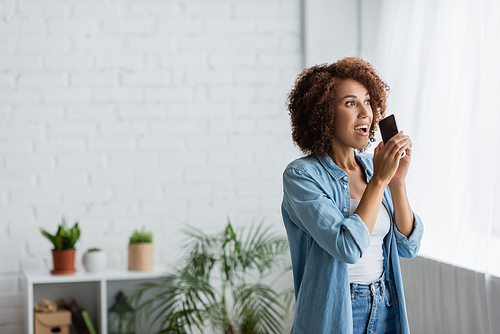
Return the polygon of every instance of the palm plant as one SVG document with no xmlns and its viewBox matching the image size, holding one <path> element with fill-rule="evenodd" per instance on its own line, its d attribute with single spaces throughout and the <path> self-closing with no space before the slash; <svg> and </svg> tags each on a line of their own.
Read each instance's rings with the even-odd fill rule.
<svg viewBox="0 0 500 334">
<path fill-rule="evenodd" d="M 222 232 L 214 235 L 208 235 L 199 230 L 191 228 L 185 232 L 189 238 L 185 245 L 186 252 L 181 265 L 157 282 L 143 283 L 132 293 L 131 300 L 136 310 L 136 319 L 146 318 L 150 323 L 150 333 L 153 326 L 159 329 L 158 333 L 192 333 L 196 329 L 202 332 L 208 326 L 218 332 L 226 334 L 249 334 L 282 333 L 284 320 L 289 311 L 294 291 L 290 288 L 278 293 L 273 287 L 282 275 L 290 270 L 288 258 L 288 243 L 286 238 L 272 233 L 269 228 L 264 228 L 263 223 L 252 225 L 248 230 L 242 229 L 236 232 L 228 218 L 227 225 Z"/>
</svg>

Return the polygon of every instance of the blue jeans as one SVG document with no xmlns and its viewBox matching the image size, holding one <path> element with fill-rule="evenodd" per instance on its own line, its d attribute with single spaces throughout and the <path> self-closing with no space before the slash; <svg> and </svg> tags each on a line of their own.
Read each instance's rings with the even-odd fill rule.
<svg viewBox="0 0 500 334">
<path fill-rule="evenodd" d="M 395 334 L 396 330 L 395 311 L 391 304 L 391 298 L 389 289 L 386 289 L 385 278 L 383 274 L 381 278 L 367 285 L 351 283 L 351 296 L 353 319 L 353 325 L 354 329 L 353 334 Z"/>
</svg>

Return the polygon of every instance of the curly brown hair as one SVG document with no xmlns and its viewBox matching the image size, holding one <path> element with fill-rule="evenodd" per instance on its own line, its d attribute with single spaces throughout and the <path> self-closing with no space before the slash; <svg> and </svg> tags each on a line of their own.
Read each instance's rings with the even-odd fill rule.
<svg viewBox="0 0 500 334">
<path fill-rule="evenodd" d="M 344 79 L 352 79 L 364 85 L 367 89 L 370 96 L 373 115 L 373 120 L 370 130 L 369 141 L 374 142 L 378 121 L 385 116 L 387 94 L 389 90 L 389 86 L 381 80 L 376 71 L 369 63 L 358 57 L 346 57 L 332 64 L 315 65 L 302 71 L 295 80 L 295 84 L 288 96 L 287 105 L 291 119 L 292 137 L 296 145 L 306 154 L 314 153 L 321 154 L 328 153 L 333 141 L 334 132 L 335 99 L 337 90 Z M 363 151 L 370 145 L 368 144 L 359 151 Z"/>
</svg>

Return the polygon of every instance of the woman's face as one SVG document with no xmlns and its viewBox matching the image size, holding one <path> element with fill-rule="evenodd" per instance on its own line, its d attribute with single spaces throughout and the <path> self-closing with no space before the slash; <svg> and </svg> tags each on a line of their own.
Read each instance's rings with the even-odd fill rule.
<svg viewBox="0 0 500 334">
<path fill-rule="evenodd" d="M 358 149 L 365 147 L 370 133 L 369 131 L 373 120 L 373 115 L 370 103 L 370 97 L 368 91 L 363 84 L 351 79 L 347 79 L 342 81 L 337 91 L 335 104 L 336 108 L 334 122 L 334 145 L 340 145 Z"/>
</svg>

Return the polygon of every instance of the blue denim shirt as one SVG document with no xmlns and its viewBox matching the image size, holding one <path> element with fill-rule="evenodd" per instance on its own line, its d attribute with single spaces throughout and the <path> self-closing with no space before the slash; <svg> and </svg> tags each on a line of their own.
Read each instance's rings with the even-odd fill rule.
<svg viewBox="0 0 500 334">
<path fill-rule="evenodd" d="M 357 214 L 349 215 L 350 198 L 349 191 L 349 177 L 342 169 L 335 165 L 329 156 L 310 155 L 291 162 L 284 171 L 283 178 L 284 195 L 282 205 L 282 214 L 289 242 L 292 262 L 296 304 L 291 334 L 353 333 L 353 328 L 351 298 L 347 263 L 356 263 L 370 243 L 370 233 L 365 224 Z M 410 258 L 415 257 L 419 249 L 424 227 L 419 217 L 414 213 L 414 225 L 412 235 L 408 238 L 397 230 L 394 220 L 394 210 L 390 192 L 388 187 L 384 191 L 383 202 L 391 218 L 391 228 L 384 240 L 384 265 L 395 309 L 398 333 L 409 333 L 402 279 L 398 257 Z M 373 158 L 371 154 L 356 153 L 356 159 L 363 168 L 368 183 L 373 175 Z"/>
</svg>

